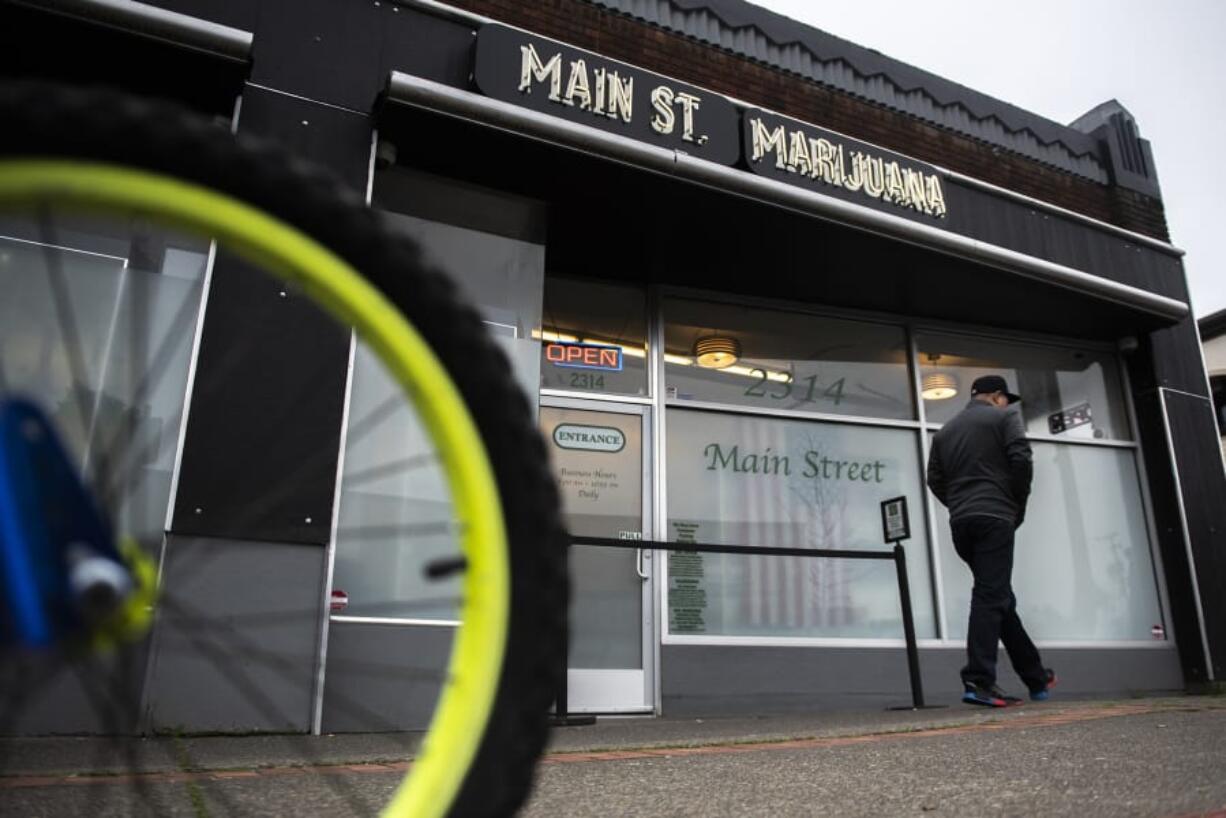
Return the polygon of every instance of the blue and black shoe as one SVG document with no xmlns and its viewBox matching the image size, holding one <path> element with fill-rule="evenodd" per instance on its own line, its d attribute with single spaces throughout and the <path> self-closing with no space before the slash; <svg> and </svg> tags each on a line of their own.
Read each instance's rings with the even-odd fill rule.
<svg viewBox="0 0 1226 818">
<path fill-rule="evenodd" d="M 997 685 L 984 686 L 964 681 L 964 693 L 961 701 L 965 703 L 988 707 L 1001 708 L 1022 704 L 1022 699 L 1007 694 Z"/>
<path fill-rule="evenodd" d="M 1056 685 L 1058 681 L 1055 671 L 1047 667 L 1044 671 L 1045 677 L 1045 682 L 1042 687 L 1030 689 L 1030 699 L 1033 701 L 1045 701 L 1049 699 L 1050 695 L 1050 689 Z"/>
</svg>

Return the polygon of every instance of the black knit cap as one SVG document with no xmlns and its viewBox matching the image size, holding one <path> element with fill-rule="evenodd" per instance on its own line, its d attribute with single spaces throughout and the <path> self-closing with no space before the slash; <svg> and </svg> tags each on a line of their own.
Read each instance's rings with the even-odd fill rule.
<svg viewBox="0 0 1226 818">
<path fill-rule="evenodd" d="M 987 375 L 978 378 L 972 383 L 971 395 L 988 394 L 996 392 L 1000 392 L 1004 394 L 1011 405 L 1021 400 L 1020 396 L 1008 391 L 1007 383 L 1003 377 L 996 375 Z"/>
</svg>

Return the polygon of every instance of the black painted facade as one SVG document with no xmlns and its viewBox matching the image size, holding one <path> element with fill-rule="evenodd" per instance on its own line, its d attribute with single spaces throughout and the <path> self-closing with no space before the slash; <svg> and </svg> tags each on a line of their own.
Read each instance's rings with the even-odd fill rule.
<svg viewBox="0 0 1226 818">
<path fill-rule="evenodd" d="M 593 277 L 704 288 L 762 297 L 1121 343 L 1128 368 L 1184 684 L 1193 688 L 1226 675 L 1226 485 L 1195 322 L 1163 316 L 953 255 L 567 149 L 383 98 L 389 72 L 398 71 L 472 93 L 478 24 L 391 2 L 159 0 L 154 5 L 254 33 L 251 58 L 244 63 L 21 4 L 0 6 L 0 71 L 108 83 L 183 100 L 204 111 L 228 118 L 241 97 L 239 128 L 276 139 L 332 170 L 358 191 L 366 187 L 374 133 L 396 145 L 400 159 L 423 171 L 551 203 L 547 247 L 550 264 L 584 267 Z M 233 272 L 238 260 L 218 260 L 207 308 L 171 536 L 316 547 L 327 542 L 333 502 L 348 346 L 314 310 Z M 939 228 L 1186 303 L 1188 290 L 1179 253 L 955 181 L 947 186 L 948 213 Z M 685 710 L 705 656 L 686 646 L 664 670 L 663 696 Z M 265 435 L 270 406 L 293 407 L 293 435 Z M 588 242 L 600 230 L 617 230 L 623 238 L 592 254 Z M 287 473 L 299 475 L 269 500 L 265 487 Z M 730 669 L 757 661 L 718 649 Z M 1170 687 L 1169 673 L 1150 668 L 1154 686 Z M 753 699 L 747 689 L 729 690 L 725 700 Z M 875 674 L 878 654 L 855 673 Z M 676 235 L 711 237 L 680 246 Z M 299 712 L 291 723 L 307 728 L 311 716 Z M 750 174 L 743 154 L 736 168 Z"/>
</svg>

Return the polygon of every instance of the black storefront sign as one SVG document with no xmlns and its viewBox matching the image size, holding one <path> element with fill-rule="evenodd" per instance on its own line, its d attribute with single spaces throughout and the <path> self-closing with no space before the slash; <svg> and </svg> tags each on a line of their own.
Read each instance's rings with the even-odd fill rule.
<svg viewBox="0 0 1226 818">
<path fill-rule="evenodd" d="M 487 96 L 534 110 L 725 165 L 735 164 L 741 154 L 738 111 L 725 97 L 573 47 L 498 25 L 487 24 L 478 31 L 474 77 L 477 87 Z"/>
<path fill-rule="evenodd" d="M 945 182 L 934 168 L 917 161 L 803 122 L 756 109 L 749 109 L 743 113 L 742 132 L 746 165 L 755 173 L 839 198 L 849 202 L 928 221 L 940 221 L 948 215 Z"/>
<path fill-rule="evenodd" d="M 478 90 L 487 96 L 551 116 L 766 177 L 834 198 L 1115 280 L 1180 299 L 1176 285 L 1155 286 L 1156 270 L 1163 273 L 1162 281 L 1172 281 L 1179 261 L 1160 249 L 1140 246 L 1102 230 L 1089 229 L 1072 217 L 1061 217 L 951 179 L 932 165 L 805 122 L 751 107 L 743 111 L 722 95 L 552 40 L 489 22 L 477 31 L 473 79 Z"/>
</svg>

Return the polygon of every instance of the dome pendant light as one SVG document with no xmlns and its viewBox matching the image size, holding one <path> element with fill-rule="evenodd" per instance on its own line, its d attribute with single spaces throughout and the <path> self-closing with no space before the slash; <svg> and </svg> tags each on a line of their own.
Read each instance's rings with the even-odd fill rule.
<svg viewBox="0 0 1226 818">
<path fill-rule="evenodd" d="M 706 368 L 721 369 L 733 365 L 741 356 L 741 346 L 738 340 L 728 336 L 713 335 L 700 338 L 695 341 L 693 348 L 693 354 L 699 366 Z"/>
<path fill-rule="evenodd" d="M 921 395 L 923 399 L 933 401 L 950 399 L 958 395 L 958 381 L 952 374 L 941 372 L 933 372 L 923 376 Z"/>
</svg>

